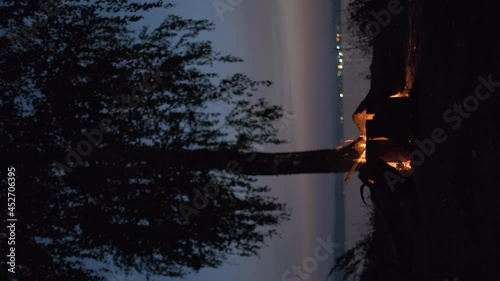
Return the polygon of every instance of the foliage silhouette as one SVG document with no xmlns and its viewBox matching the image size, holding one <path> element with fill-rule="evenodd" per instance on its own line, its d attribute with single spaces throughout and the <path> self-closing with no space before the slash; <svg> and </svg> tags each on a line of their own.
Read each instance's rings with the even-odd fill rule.
<svg viewBox="0 0 500 281">
<path fill-rule="evenodd" d="M 218 266 L 230 255 L 255 255 L 269 237 L 276 235 L 276 226 L 289 217 L 287 207 L 268 194 L 270 188 L 258 185 L 252 175 L 315 172 L 342 172 L 348 170 L 356 153 L 352 146 L 339 150 L 273 154 L 255 151 L 257 146 L 284 143 L 277 136 L 276 122 L 284 116 L 283 109 L 255 96 L 261 88 L 271 86 L 271 81 L 255 81 L 240 73 L 222 78 L 212 70 L 213 65 L 242 62 L 239 58 L 214 52 L 211 42 L 197 40 L 200 33 L 211 31 L 215 26 L 206 20 L 192 20 L 169 14 L 158 28 L 144 28 L 137 33 L 130 24 L 139 24 L 145 12 L 160 8 L 168 9 L 172 6 L 161 1 L 142 3 L 126 1 L 54 1 L 42 7 L 30 1 L 5 0 L 0 7 L 2 29 L 0 59 L 5 66 L 0 71 L 2 97 L 0 101 L 1 129 L 2 170 L 11 165 L 17 169 L 16 216 L 23 219 L 16 226 L 17 279 L 25 280 L 103 280 L 102 276 L 86 267 L 86 258 L 104 262 L 111 258 L 114 264 L 126 272 L 136 271 L 149 275 L 182 276 L 193 270 Z M 184 205 L 198 209 L 196 214 L 190 214 L 188 222 L 179 207 Z M 214 194 L 197 201 L 198 191 L 207 194 L 209 186 Z M 228 112 L 214 110 L 216 102 L 224 104 Z M 238 168 L 228 168 L 233 160 Z"/>
</svg>

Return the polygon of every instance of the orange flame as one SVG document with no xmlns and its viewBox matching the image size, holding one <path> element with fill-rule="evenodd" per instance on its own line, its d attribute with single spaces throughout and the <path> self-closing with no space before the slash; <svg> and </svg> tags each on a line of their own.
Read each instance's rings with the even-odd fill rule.
<svg viewBox="0 0 500 281">
<path fill-rule="evenodd" d="M 402 92 L 404 93 L 399 92 L 398 93 L 388 97 L 391 98 L 405 98 L 409 97 L 409 93 L 407 92 Z"/>
</svg>

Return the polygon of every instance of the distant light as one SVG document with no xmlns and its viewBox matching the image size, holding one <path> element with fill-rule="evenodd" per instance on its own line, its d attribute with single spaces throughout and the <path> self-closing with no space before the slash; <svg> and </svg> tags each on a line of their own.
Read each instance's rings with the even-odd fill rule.
<svg viewBox="0 0 500 281">
<path fill-rule="evenodd" d="M 340 93 L 340 97 L 343 98 L 344 97 L 343 93 Z"/>
<path fill-rule="evenodd" d="M 338 69 L 342 69 L 343 67 L 340 63 L 338 66 Z"/>
<path fill-rule="evenodd" d="M 344 117 L 342 116 L 340 116 L 340 120 L 343 121 L 344 119 Z"/>
<path fill-rule="evenodd" d="M 337 45 L 336 48 L 339 49 L 340 49 L 340 46 Z"/>
<path fill-rule="evenodd" d="M 343 60 L 341 59 L 339 59 L 339 62 L 343 62 Z"/>
<path fill-rule="evenodd" d="M 343 53 L 341 52 L 338 53 L 340 54 L 338 55 L 343 56 Z"/>
</svg>

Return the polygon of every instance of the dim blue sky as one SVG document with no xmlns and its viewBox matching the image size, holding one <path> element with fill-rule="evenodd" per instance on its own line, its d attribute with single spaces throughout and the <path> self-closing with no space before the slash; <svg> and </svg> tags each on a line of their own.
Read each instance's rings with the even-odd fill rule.
<svg viewBox="0 0 500 281">
<path fill-rule="evenodd" d="M 217 25 L 215 31 L 201 35 L 203 39 L 211 39 L 216 50 L 243 58 L 244 63 L 223 67 L 217 66 L 216 70 L 224 76 L 236 72 L 243 72 L 255 79 L 270 79 L 275 84 L 261 93 L 273 103 L 286 106 L 286 111 L 295 114 L 284 122 L 280 135 L 290 142 L 284 145 L 265 147 L 264 151 L 299 151 L 316 149 L 333 148 L 334 138 L 332 130 L 333 90 L 332 76 L 337 72 L 333 53 L 335 33 L 333 25 L 331 0 L 219 0 L 223 3 L 241 3 L 224 12 L 222 20 L 215 8 L 213 0 L 185 0 L 173 2 L 177 5 L 173 10 L 158 9 L 148 14 L 143 23 L 155 27 L 169 12 L 196 19 L 209 19 Z M 222 267 L 214 269 L 203 269 L 199 272 L 188 275 L 184 279 L 156 277 L 155 280 L 234 280 L 243 281 L 266 280 L 282 280 L 282 273 L 301 263 L 305 258 L 311 256 L 318 245 L 317 238 L 327 239 L 333 232 L 333 182 L 336 175 L 330 174 L 261 177 L 259 181 L 272 187 L 272 194 L 288 204 L 293 209 L 292 218 L 278 229 L 282 237 L 267 241 L 268 246 L 260 251 L 260 257 L 231 257 Z M 344 69 L 345 112 L 349 114 L 346 118 L 346 139 L 358 136 L 349 117 L 367 89 L 366 81 L 361 81 L 358 69 Z M 351 246 L 364 228 L 364 210 L 358 193 L 359 183 L 354 179 L 346 189 L 347 207 L 347 247 Z M 318 269 L 309 276 L 307 280 L 324 280 L 333 263 L 333 258 L 319 263 Z M 111 280 L 127 280 L 118 273 L 117 276 L 110 276 Z M 142 275 L 128 280 L 145 280 Z"/>
</svg>

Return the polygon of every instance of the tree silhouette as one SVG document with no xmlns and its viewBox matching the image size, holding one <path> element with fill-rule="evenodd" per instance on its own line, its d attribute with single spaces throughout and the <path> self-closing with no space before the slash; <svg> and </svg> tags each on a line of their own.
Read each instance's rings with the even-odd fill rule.
<svg viewBox="0 0 500 281">
<path fill-rule="evenodd" d="M 228 255 L 255 255 L 266 239 L 276 234 L 275 226 L 289 217 L 287 207 L 268 195 L 269 187 L 257 185 L 254 175 L 339 172 L 348 171 L 358 154 L 352 144 L 346 148 L 292 153 L 262 153 L 257 148 L 264 145 L 284 143 L 277 136 L 276 122 L 285 116 L 283 109 L 255 96 L 261 88 L 271 86 L 270 81 L 254 81 L 242 73 L 222 78 L 210 68 L 217 64 L 242 62 L 237 58 L 214 51 L 210 42 L 197 40 L 198 35 L 215 28 L 209 21 L 185 19 L 174 15 L 168 15 L 159 27 L 135 32 L 130 25 L 139 23 L 145 12 L 155 8 L 171 8 L 162 1 L 143 3 L 127 1 L 54 1 L 36 4 L 30 1 L 2 1 L 0 20 L 2 27 L 0 59 L 5 67 L 1 68 L 1 129 L 2 172 L 10 165 L 16 169 L 16 217 L 21 218 L 16 227 L 16 278 L 22 280 L 102 280 L 100 275 L 86 268 L 86 258 L 104 262 L 111 258 L 114 264 L 128 272 L 133 270 L 150 275 L 182 276 L 192 270 L 219 266 Z M 228 112 L 214 110 L 216 104 L 224 104 Z"/>
</svg>

